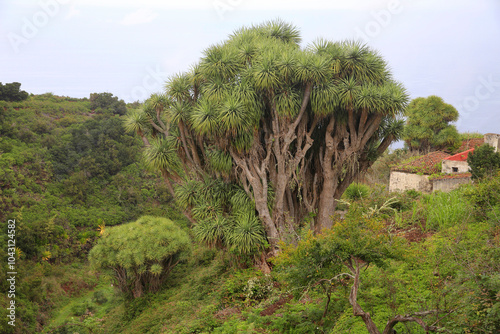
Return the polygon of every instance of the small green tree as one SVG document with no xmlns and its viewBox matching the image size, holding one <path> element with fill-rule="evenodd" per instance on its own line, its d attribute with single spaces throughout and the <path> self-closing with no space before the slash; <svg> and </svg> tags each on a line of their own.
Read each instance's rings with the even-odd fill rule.
<svg viewBox="0 0 500 334">
<path fill-rule="evenodd" d="M 93 111 L 98 108 L 105 109 L 109 109 L 113 114 L 124 115 L 128 112 L 124 101 L 119 99 L 111 93 L 104 92 L 106 93 L 90 93 L 90 107 Z"/>
<path fill-rule="evenodd" d="M 438 316 L 439 310 L 419 311 L 404 315 L 395 315 L 388 319 L 382 331 L 378 329 L 370 313 L 365 310 L 370 307 L 358 301 L 363 272 L 371 265 L 381 268 L 387 267 L 391 259 L 401 259 L 401 240 L 389 233 L 383 223 L 374 219 L 357 219 L 349 219 L 335 224 L 332 229 L 323 231 L 321 235 L 313 236 L 311 233 L 296 245 L 283 245 L 283 251 L 275 260 L 278 272 L 281 272 L 292 286 L 311 288 L 316 286 L 322 288 L 327 296 L 327 300 L 323 316 L 326 316 L 330 302 L 331 295 L 338 286 L 347 284 L 350 288 L 348 299 L 349 303 L 352 307 L 354 316 L 360 317 L 363 321 L 369 334 L 394 334 L 394 328 L 398 323 L 415 322 L 427 331 L 434 331 L 439 330 L 438 326 L 425 324 L 423 317 L 430 315 Z"/>
<path fill-rule="evenodd" d="M 17 82 L 2 84 L 0 81 L 0 101 L 21 101 L 26 100 L 29 96 L 29 94 L 25 91 L 20 90 L 21 83 Z"/>
<path fill-rule="evenodd" d="M 175 223 L 168 219 L 159 217 L 143 216 L 134 222 L 106 229 L 103 236 L 89 254 L 89 259 L 94 268 L 101 269 L 111 269 L 114 273 L 117 284 L 122 292 L 129 294 L 135 298 L 141 297 L 145 291 L 150 292 L 157 292 L 173 268 L 183 259 L 190 249 L 190 240 L 188 234 L 179 228 Z"/>
<path fill-rule="evenodd" d="M 452 151 L 460 146 L 460 136 L 456 128 L 448 123 L 458 120 L 459 114 L 457 110 L 452 105 L 445 103 L 441 97 L 435 96 L 430 96 L 426 98 L 420 97 L 412 100 L 408 107 L 406 112 L 407 120 L 403 134 L 403 138 L 407 145 L 412 150 L 428 151 L 435 150 L 447 150 Z"/>
<path fill-rule="evenodd" d="M 475 210 L 473 212 L 477 221 L 488 221 L 496 225 L 500 225 L 500 175 L 494 177 L 488 178 L 477 183 L 470 187 L 465 188 L 464 193 L 465 196 L 470 202 Z"/>
<path fill-rule="evenodd" d="M 472 175 L 472 179 L 476 180 L 496 175 L 500 167 L 500 153 L 495 151 L 494 147 L 487 144 L 484 144 L 479 147 L 475 149 L 472 153 L 468 155 L 467 161 L 470 167 Z"/>
</svg>

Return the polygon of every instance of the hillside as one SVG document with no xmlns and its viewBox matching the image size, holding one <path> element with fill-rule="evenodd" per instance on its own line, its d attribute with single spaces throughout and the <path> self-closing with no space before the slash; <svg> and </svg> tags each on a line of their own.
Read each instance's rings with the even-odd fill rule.
<svg viewBox="0 0 500 334">
<path fill-rule="evenodd" d="M 447 332 L 452 333 L 499 333 L 500 324 L 500 176 L 448 193 L 423 194 L 413 191 L 391 195 L 381 184 L 351 184 L 337 206 L 345 215 L 335 215 L 333 229 L 313 236 L 306 219 L 288 240 L 280 244 L 280 255 L 269 259 L 270 275 L 259 271 L 259 254 L 242 254 L 237 247 L 203 239 L 175 203 L 160 173 L 150 171 L 141 158 L 142 140 L 124 131 L 122 110 L 105 104 L 93 109 L 92 101 L 45 94 L 31 97 L 24 102 L 0 102 L 0 215 L 6 231 L 9 220 L 16 222 L 16 327 L 1 322 L 0 333 L 369 333 L 361 316 L 355 316 L 350 298 L 353 286 L 358 282 L 357 304 L 363 312 L 367 312 L 380 331 L 392 319 L 403 319 L 393 327 L 399 333 Z M 190 250 L 178 261 L 158 291 L 137 298 L 120 291 L 113 269 L 95 269 L 88 260 L 89 251 L 119 225 L 134 222 L 144 215 L 168 218 L 189 236 Z M 2 319 L 7 319 L 9 300 L 7 293 L 1 293 L 0 302 Z M 0 257 L 8 258 L 8 232 L 2 233 Z M 1 271 L 1 291 L 9 291 L 7 272 Z M 394 157 L 383 156 L 387 162 Z"/>
<path fill-rule="evenodd" d="M 76 99 L 45 94 L 31 97 L 23 102 L 0 102 L 0 218 L 5 224 L 9 220 L 16 220 L 16 257 L 18 261 L 18 319 L 17 332 L 32 333 L 44 327 L 52 309 L 63 299 L 71 295 L 72 285 L 78 286 L 79 282 L 88 278 L 55 279 L 53 271 L 68 265 L 76 265 L 85 259 L 99 233 L 99 226 L 111 226 L 132 220 L 143 214 L 168 215 L 172 210 L 169 205 L 171 198 L 160 179 L 139 162 L 138 148 L 142 142 L 124 132 L 121 119 L 112 108 L 91 110 L 91 102 L 87 99 Z M 7 288 L 4 271 L 2 273 L 2 290 Z M 12 332 L 13 327 L 2 327 L 1 332 Z M 5 232 L 2 236 L 2 245 L 8 244 Z M 2 307 L 7 301 L 6 296 L 2 295 Z M 2 256 L 6 255 L 7 249 L 5 245 L 2 249 Z M 68 271 L 58 271 L 67 275 Z M 76 276 L 86 276 L 80 272 Z"/>
</svg>

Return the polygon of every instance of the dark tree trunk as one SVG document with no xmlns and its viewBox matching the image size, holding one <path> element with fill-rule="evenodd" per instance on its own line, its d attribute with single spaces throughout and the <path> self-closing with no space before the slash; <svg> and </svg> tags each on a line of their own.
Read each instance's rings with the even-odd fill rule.
<svg viewBox="0 0 500 334">
<path fill-rule="evenodd" d="M 327 229 L 332 227 L 333 222 L 331 217 L 334 213 L 336 208 L 336 202 L 334 197 L 337 186 L 337 183 L 333 176 L 332 173 L 328 173 L 328 175 L 324 177 L 323 183 L 323 187 L 320 194 L 318 206 L 318 212 L 316 220 L 315 229 L 315 233 L 320 234 L 322 229 Z"/>
</svg>

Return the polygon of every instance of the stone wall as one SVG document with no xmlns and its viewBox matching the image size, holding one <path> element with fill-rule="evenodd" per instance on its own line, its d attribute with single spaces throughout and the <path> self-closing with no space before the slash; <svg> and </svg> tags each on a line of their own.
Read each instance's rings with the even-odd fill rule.
<svg viewBox="0 0 500 334">
<path fill-rule="evenodd" d="M 450 174 L 455 173 L 466 173 L 470 172 L 469 167 L 467 161 L 461 161 L 443 160 L 442 163 L 442 173 Z M 458 168 L 458 172 L 453 172 L 453 167 Z"/>
<path fill-rule="evenodd" d="M 390 178 L 389 191 L 404 191 L 412 189 L 423 192 L 432 192 L 432 183 L 428 179 L 428 175 L 421 175 L 410 173 L 395 171 L 391 171 Z"/>
<path fill-rule="evenodd" d="M 499 152 L 500 148 L 500 134 L 496 134 L 490 133 L 484 135 L 484 139 L 485 143 L 495 148 L 495 152 Z"/>
<path fill-rule="evenodd" d="M 460 185 L 465 184 L 471 183 L 471 178 L 469 177 L 465 177 L 467 178 L 454 178 L 436 179 L 432 180 L 432 183 L 433 191 L 436 191 L 449 192 L 459 187 Z"/>
</svg>

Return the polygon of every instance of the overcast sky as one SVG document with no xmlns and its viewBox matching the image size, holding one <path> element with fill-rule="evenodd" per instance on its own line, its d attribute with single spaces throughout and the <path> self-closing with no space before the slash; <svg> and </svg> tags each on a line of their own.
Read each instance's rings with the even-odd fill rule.
<svg viewBox="0 0 500 334">
<path fill-rule="evenodd" d="M 0 82 L 21 82 L 23 90 L 36 94 L 51 92 L 57 95 L 76 97 L 87 97 L 93 92 L 110 92 L 128 102 L 145 99 L 152 93 L 161 91 L 164 82 L 170 75 L 187 70 L 197 61 L 205 48 L 224 39 L 237 28 L 279 18 L 292 23 L 301 30 L 304 47 L 319 37 L 335 41 L 347 39 L 360 39 L 379 51 L 388 62 L 396 79 L 403 83 L 412 97 L 438 95 L 458 109 L 461 115 L 456 127 L 462 132 L 500 133 L 500 0 L 344 0 L 340 1 L 252 0 L 193 0 L 175 1 L 163 0 L 0 0 Z"/>
</svg>

